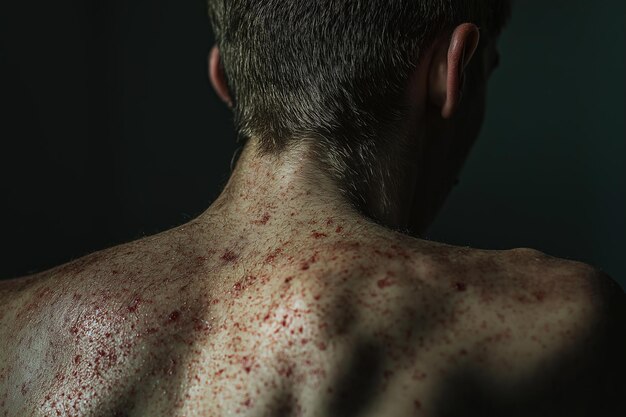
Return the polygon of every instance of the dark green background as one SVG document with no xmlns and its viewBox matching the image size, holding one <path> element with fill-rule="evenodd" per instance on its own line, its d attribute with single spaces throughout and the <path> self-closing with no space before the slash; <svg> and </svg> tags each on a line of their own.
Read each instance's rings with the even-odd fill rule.
<svg viewBox="0 0 626 417">
<path fill-rule="evenodd" d="M 490 84 L 488 110 L 482 134 L 465 167 L 461 181 L 428 234 L 432 239 L 486 248 L 534 247 L 555 256 L 586 261 L 603 269 L 626 287 L 626 164 L 626 133 L 624 119 L 626 106 L 625 69 L 625 1 L 517 1 L 515 5 L 513 19 L 500 40 L 501 66 L 495 73 Z"/>
<path fill-rule="evenodd" d="M 228 175 L 228 165 L 235 146 L 230 116 L 211 90 L 206 77 L 206 57 L 213 41 L 202 1 L 147 0 L 92 2 L 34 0 L 30 2 L 3 2 L 0 6 L 0 102 L 9 109 L 0 115 L 3 255 L 0 277 L 6 278 L 44 269 L 92 251 L 172 227 L 200 214 L 217 195 Z M 622 259 L 626 248 L 626 170 L 622 161 L 626 155 L 624 61 L 626 3 L 619 1 L 525 1 L 516 2 L 513 18 L 500 43 L 501 65 L 492 78 L 485 128 L 465 168 L 461 181 L 428 234 L 429 239 L 484 248 L 534 247 L 556 256 L 585 261 L 600 267 L 626 287 L 626 268 Z"/>
</svg>

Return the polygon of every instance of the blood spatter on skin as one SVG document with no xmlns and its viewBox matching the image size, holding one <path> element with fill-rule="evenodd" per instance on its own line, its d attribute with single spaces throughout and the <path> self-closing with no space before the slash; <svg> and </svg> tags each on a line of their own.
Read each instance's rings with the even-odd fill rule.
<svg viewBox="0 0 626 417">
<path fill-rule="evenodd" d="M 282 253 L 282 249 L 281 248 L 277 248 L 269 253 L 266 257 L 264 261 L 265 264 L 270 264 L 274 262 L 277 256 L 278 256 Z"/>
<path fill-rule="evenodd" d="M 181 314 L 179 310 L 174 310 L 168 315 L 167 320 L 168 323 L 172 323 L 178 321 L 181 315 Z"/>
<path fill-rule="evenodd" d="M 311 235 L 313 238 L 318 239 L 327 237 L 327 234 L 315 231 L 313 231 Z"/>
<path fill-rule="evenodd" d="M 388 259 L 394 259 L 395 257 L 395 256 L 392 252 L 388 251 L 382 251 L 378 249 L 374 249 L 374 252 L 376 255 L 385 257 Z"/>
<path fill-rule="evenodd" d="M 193 327 L 196 332 L 209 332 L 211 329 L 211 324 L 206 321 L 200 318 L 196 317 L 192 319 L 193 323 Z"/>
<path fill-rule="evenodd" d="M 195 259 L 198 264 L 202 264 L 206 262 L 207 262 L 208 258 L 207 256 L 197 256 Z"/>
<path fill-rule="evenodd" d="M 301 261 L 300 268 L 302 270 L 307 270 L 310 268 L 311 264 L 313 264 L 317 262 L 319 258 L 319 256 L 318 252 L 315 252 L 309 259 L 302 262 Z"/>
<path fill-rule="evenodd" d="M 140 305 L 143 301 L 141 297 L 139 296 L 135 296 L 131 302 L 127 307 L 128 312 L 132 313 L 136 312 Z"/>
<path fill-rule="evenodd" d="M 44 287 L 40 289 L 35 293 L 35 298 L 39 300 L 41 300 L 48 296 L 51 292 L 50 288 L 46 287 Z"/>
<path fill-rule="evenodd" d="M 377 281 L 377 286 L 381 289 L 391 286 L 395 284 L 395 280 L 394 282 L 391 277 L 386 277 Z"/>
<path fill-rule="evenodd" d="M 337 226 L 337 228 L 335 230 L 336 233 L 341 233 L 343 231 L 343 227 L 341 226 Z"/>
<path fill-rule="evenodd" d="M 229 292 L 235 297 L 239 297 L 245 290 L 251 286 L 257 281 L 257 276 L 248 275 L 233 284 L 232 290 Z"/>
<path fill-rule="evenodd" d="M 256 220 L 255 220 L 251 223 L 258 225 L 266 225 L 271 218 L 270 214 L 266 212 L 265 212 L 260 219 Z"/>
<path fill-rule="evenodd" d="M 220 258 L 222 260 L 228 263 L 230 263 L 234 262 L 238 259 L 238 255 L 233 252 L 234 251 L 228 250 L 224 252 Z"/>
</svg>

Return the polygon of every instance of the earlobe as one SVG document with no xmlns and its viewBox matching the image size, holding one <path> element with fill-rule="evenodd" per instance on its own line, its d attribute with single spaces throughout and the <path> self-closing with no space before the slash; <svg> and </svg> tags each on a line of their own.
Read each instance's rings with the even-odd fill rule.
<svg viewBox="0 0 626 417">
<path fill-rule="evenodd" d="M 211 83 L 216 93 L 222 101 L 226 103 L 229 108 L 232 108 L 233 106 L 225 76 L 221 65 L 220 64 L 220 54 L 219 49 L 216 44 L 212 49 L 209 56 L 209 75 Z"/>
</svg>

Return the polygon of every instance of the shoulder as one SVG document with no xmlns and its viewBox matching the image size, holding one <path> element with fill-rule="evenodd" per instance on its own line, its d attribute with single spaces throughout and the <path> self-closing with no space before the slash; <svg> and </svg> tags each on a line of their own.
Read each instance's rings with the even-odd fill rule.
<svg viewBox="0 0 626 417">
<path fill-rule="evenodd" d="M 3 405 L 15 415 L 29 415 L 33 410 L 45 408 L 53 414 L 60 407 L 77 407 L 81 404 L 87 406 L 93 402 L 83 402 L 75 397 L 57 398 L 66 389 L 77 389 L 88 380 L 90 388 L 84 391 L 85 397 L 98 396 L 105 398 L 107 384 L 115 379 L 117 389 L 126 384 L 127 372 L 146 358 L 134 360 L 149 351 L 145 347 L 157 334 L 146 329 L 157 323 L 162 324 L 171 312 L 167 300 L 161 299 L 164 293 L 178 290 L 179 282 L 167 286 L 162 283 L 174 266 L 176 248 L 164 239 L 151 240 L 147 238 L 95 253 L 33 276 L 22 278 L 0 285 L 0 396 L 3 391 L 8 395 Z"/>
<path fill-rule="evenodd" d="M 349 247 L 350 259 L 357 259 L 350 266 L 348 279 L 334 279 L 326 292 L 330 306 L 322 316 L 351 341 L 343 350 L 358 356 L 360 345 L 379 348 L 381 364 L 388 363 L 388 370 L 381 371 L 381 387 L 394 385 L 394 379 L 412 378 L 417 394 L 434 387 L 430 398 L 424 393 L 416 403 L 445 415 L 508 415 L 516 409 L 519 415 L 610 415 L 626 392 L 623 380 L 626 320 L 624 292 L 610 277 L 590 265 L 552 257 L 535 250 L 525 248 L 503 251 L 486 251 L 429 243 L 392 244 L 376 242 Z"/>
<path fill-rule="evenodd" d="M 474 331 L 475 353 L 481 360 L 481 370 L 465 368 L 459 373 L 457 382 L 465 386 L 471 381 L 473 399 L 492 404 L 489 408 L 505 414 L 507 409 L 514 405 L 522 414 L 535 415 L 610 416 L 616 411 L 620 400 L 626 393 L 626 386 L 622 377 L 625 371 L 626 331 L 626 308 L 624 292 L 617 283 L 601 271 L 587 264 L 555 258 L 531 249 L 517 249 L 508 251 L 484 252 L 478 255 L 478 265 L 485 263 L 494 267 L 486 273 L 479 268 L 478 275 L 490 278 L 476 278 L 477 290 L 474 299 L 477 321 L 470 320 L 465 324 Z"/>
</svg>

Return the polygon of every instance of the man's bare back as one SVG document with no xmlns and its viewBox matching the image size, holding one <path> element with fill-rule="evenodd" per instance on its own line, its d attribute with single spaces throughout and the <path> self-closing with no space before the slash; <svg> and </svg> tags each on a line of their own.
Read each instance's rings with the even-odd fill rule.
<svg viewBox="0 0 626 417">
<path fill-rule="evenodd" d="M 533 250 L 485 251 L 443 245 L 409 238 L 368 222 L 328 216 L 295 220 L 295 231 L 265 245 L 259 239 L 275 220 L 272 212 L 262 212 L 241 229 L 246 235 L 228 236 L 220 232 L 220 223 L 195 221 L 177 229 L 102 252 L 23 280 L 1 284 L 0 338 L 9 342 L 0 355 L 0 411 L 7 416 L 178 416 L 279 415 L 326 416 L 559 415 L 565 402 L 557 393 L 588 385 L 560 379 L 563 368 L 590 378 L 594 344 L 604 347 L 602 327 L 607 320 L 602 305 L 609 299 L 603 278 L 589 266 L 548 257 Z M 568 415 L 589 415 L 584 398 L 569 398 Z M 588 398 L 598 398 L 598 393 L 587 392 Z"/>
</svg>

